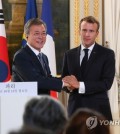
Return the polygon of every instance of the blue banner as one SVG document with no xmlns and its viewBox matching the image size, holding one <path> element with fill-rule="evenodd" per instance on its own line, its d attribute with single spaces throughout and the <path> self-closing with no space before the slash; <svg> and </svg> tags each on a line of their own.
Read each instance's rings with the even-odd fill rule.
<svg viewBox="0 0 120 134">
<path fill-rule="evenodd" d="M 29 19 L 36 18 L 38 17 L 37 10 L 36 0 L 27 0 L 26 10 L 25 21 L 24 20 L 25 24 Z M 26 38 L 24 34 L 23 33 L 22 46 L 25 46 L 26 44 Z"/>
<path fill-rule="evenodd" d="M 48 34 L 53 37 L 53 28 L 52 17 L 51 4 L 51 0 L 43 0 L 42 8 L 42 12 L 41 19 L 46 23 L 47 27 L 47 34 Z"/>
</svg>

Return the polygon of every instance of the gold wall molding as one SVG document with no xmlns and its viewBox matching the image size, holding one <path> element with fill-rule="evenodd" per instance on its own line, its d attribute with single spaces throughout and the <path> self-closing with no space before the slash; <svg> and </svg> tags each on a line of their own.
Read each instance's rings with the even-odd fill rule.
<svg viewBox="0 0 120 134">
<path fill-rule="evenodd" d="M 79 0 L 75 0 L 74 5 L 74 33 L 75 37 L 74 40 L 75 46 L 77 46 L 79 42 L 79 33 L 78 26 L 79 28 L 79 23 L 78 23 L 80 19 L 80 11 L 79 13 L 80 9 L 79 11 L 80 1 Z"/>
<path fill-rule="evenodd" d="M 99 6 L 100 8 L 99 4 L 99 0 L 94 0 L 94 4 L 93 13 L 95 17 L 95 18 L 99 20 Z M 97 42 L 100 42 L 100 34 L 98 34 L 98 37 L 96 39 Z"/>
<path fill-rule="evenodd" d="M 84 0 L 84 12 L 85 16 L 88 16 L 89 14 L 89 0 Z"/>
<path fill-rule="evenodd" d="M 94 15 L 98 20 L 99 16 L 99 0 L 94 0 L 94 6 L 93 11 Z"/>
<path fill-rule="evenodd" d="M 80 13 L 80 1 L 78 0 L 74 0 L 70 1 L 70 15 L 71 13 L 70 18 L 70 35 L 74 36 L 70 38 L 70 43 L 71 41 L 70 46 L 72 46 L 73 47 L 78 45 L 79 41 L 80 43 L 79 31 L 78 27 L 79 27 Z"/>
</svg>

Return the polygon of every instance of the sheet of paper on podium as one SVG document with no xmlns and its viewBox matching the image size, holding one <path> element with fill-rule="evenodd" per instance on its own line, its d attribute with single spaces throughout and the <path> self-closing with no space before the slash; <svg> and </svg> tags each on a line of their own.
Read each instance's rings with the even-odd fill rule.
<svg viewBox="0 0 120 134">
<path fill-rule="evenodd" d="M 37 94 L 37 82 L 1 82 L 0 85 L 0 96 L 36 96 Z"/>
</svg>

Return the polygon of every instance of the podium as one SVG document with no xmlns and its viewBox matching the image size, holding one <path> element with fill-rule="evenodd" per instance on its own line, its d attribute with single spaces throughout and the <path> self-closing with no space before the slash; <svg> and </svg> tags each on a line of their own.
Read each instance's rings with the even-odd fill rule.
<svg viewBox="0 0 120 134">
<path fill-rule="evenodd" d="M 0 83 L 0 134 L 7 134 L 11 131 L 13 130 L 17 130 L 22 126 L 23 122 L 23 114 L 26 102 L 32 98 L 34 97 L 38 97 L 37 94 L 37 82 L 3 82 L 5 83 Z"/>
</svg>

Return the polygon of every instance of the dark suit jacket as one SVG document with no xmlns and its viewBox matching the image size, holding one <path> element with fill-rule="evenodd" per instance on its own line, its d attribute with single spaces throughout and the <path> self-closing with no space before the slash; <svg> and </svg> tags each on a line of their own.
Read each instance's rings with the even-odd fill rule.
<svg viewBox="0 0 120 134">
<path fill-rule="evenodd" d="M 79 81 L 83 81 L 85 84 L 85 94 L 80 94 L 78 93 L 78 89 L 75 90 L 71 93 L 70 94 L 68 102 L 68 111 L 70 116 L 75 110 L 79 108 L 84 107 L 90 108 L 98 111 L 102 113 L 109 119 L 111 119 L 112 118 L 111 113 L 109 101 L 107 93 L 108 90 L 110 89 L 113 82 L 114 77 L 115 73 L 115 58 L 114 53 L 113 51 L 109 49 L 99 45 L 96 43 L 92 51 L 88 61 L 85 73 L 85 78 L 83 79 L 81 75 L 80 60 L 80 52 L 81 46 L 78 47 L 70 50 L 65 53 L 63 65 L 63 70 L 62 77 L 69 75 L 75 75 L 78 80 Z"/>
<path fill-rule="evenodd" d="M 17 82 L 22 81 L 37 81 L 38 83 L 38 93 L 41 94 L 49 94 L 51 89 L 60 92 L 62 88 L 62 80 L 51 76 L 51 74 L 50 69 L 48 64 L 48 60 L 47 56 L 43 54 L 43 58 L 46 66 L 48 75 L 46 76 L 42 67 L 37 57 L 29 47 L 29 46 L 26 45 L 25 47 L 21 49 L 17 52 L 16 53 L 13 60 L 12 73 L 12 80 Z"/>
</svg>

